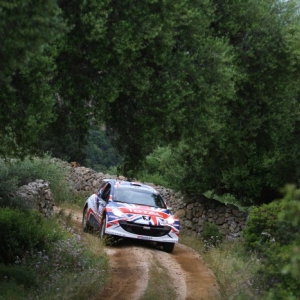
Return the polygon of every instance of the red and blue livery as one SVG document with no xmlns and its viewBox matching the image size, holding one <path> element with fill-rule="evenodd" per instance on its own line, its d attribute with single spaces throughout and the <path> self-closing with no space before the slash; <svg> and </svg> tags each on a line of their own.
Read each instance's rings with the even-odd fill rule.
<svg viewBox="0 0 300 300">
<path fill-rule="evenodd" d="M 163 247 L 164 251 L 169 252 L 173 251 L 175 243 L 178 243 L 180 228 L 179 218 L 173 215 L 160 193 L 150 186 L 137 182 L 118 180 L 105 179 L 100 187 L 95 194 L 91 195 L 86 201 L 84 206 L 82 224 L 84 232 L 93 229 L 100 232 L 100 238 L 103 239 L 108 236 L 146 240 L 152 241 Z"/>
</svg>

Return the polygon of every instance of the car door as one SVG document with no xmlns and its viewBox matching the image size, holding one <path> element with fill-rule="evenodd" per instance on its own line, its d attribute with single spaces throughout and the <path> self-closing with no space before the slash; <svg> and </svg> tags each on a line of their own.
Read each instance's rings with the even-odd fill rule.
<svg viewBox="0 0 300 300">
<path fill-rule="evenodd" d="M 102 215 L 106 206 L 108 202 L 111 190 L 111 185 L 110 183 L 106 183 L 106 185 L 104 185 L 102 190 L 100 194 L 100 196 L 98 192 L 97 203 L 97 208 L 98 206 L 97 212 L 99 216 L 103 216 Z"/>
</svg>

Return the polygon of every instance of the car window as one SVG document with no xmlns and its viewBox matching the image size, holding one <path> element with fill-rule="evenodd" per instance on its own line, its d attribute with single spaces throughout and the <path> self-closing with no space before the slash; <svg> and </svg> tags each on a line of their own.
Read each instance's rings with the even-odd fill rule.
<svg viewBox="0 0 300 300">
<path fill-rule="evenodd" d="M 113 201 L 134 204 L 145 205 L 149 206 L 162 208 L 166 208 L 165 202 L 164 202 L 162 197 L 158 194 L 153 193 L 150 191 L 146 191 L 141 189 L 135 188 L 116 188 L 114 194 Z"/>
<path fill-rule="evenodd" d="M 98 197 L 100 198 L 103 191 L 105 187 L 108 183 L 107 182 L 103 182 L 100 186 L 98 190 Z"/>
<path fill-rule="evenodd" d="M 103 191 L 101 195 L 101 197 L 104 201 L 108 202 L 110 194 L 111 189 L 111 185 L 109 184 L 107 184 L 107 185 Z"/>
</svg>

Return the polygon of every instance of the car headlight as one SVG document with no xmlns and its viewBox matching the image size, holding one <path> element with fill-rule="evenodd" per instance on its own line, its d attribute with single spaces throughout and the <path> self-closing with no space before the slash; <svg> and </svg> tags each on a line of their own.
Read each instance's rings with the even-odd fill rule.
<svg viewBox="0 0 300 300">
<path fill-rule="evenodd" d="M 166 219 L 166 223 L 170 225 L 174 224 L 175 220 L 173 216 L 171 216 Z"/>
<path fill-rule="evenodd" d="M 113 214 L 119 217 L 126 217 L 126 215 L 120 210 L 116 208 L 113 208 L 112 211 Z"/>
</svg>

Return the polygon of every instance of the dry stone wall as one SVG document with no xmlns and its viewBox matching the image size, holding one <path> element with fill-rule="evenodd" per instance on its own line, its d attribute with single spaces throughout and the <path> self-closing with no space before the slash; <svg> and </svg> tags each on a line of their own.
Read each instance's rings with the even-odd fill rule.
<svg viewBox="0 0 300 300">
<path fill-rule="evenodd" d="M 110 178 L 114 179 L 117 177 L 107 174 L 105 174 L 101 172 L 97 172 L 91 169 L 84 167 L 73 167 L 72 169 L 71 167 L 69 174 L 66 179 L 76 195 L 85 195 L 87 196 L 94 192 L 102 183 L 104 178 Z M 124 179 L 124 177 L 121 178 Z"/>
<path fill-rule="evenodd" d="M 230 204 L 227 205 L 216 200 L 208 198 L 202 195 L 189 198 L 184 197 L 171 191 L 165 192 L 165 189 L 162 189 L 162 193 L 167 200 L 168 204 L 172 207 L 174 212 L 181 220 L 181 226 L 186 233 L 190 235 L 199 236 L 203 230 L 204 224 L 206 222 L 214 223 L 219 227 L 220 231 L 224 233 L 228 238 L 235 238 L 241 236 L 242 232 L 245 228 L 248 215 L 246 212 L 240 211 L 238 207 Z"/>
<path fill-rule="evenodd" d="M 49 217 L 53 215 L 53 210 L 54 202 L 52 194 L 50 188 L 49 182 L 41 179 L 38 179 L 32 182 L 27 185 L 22 186 L 17 190 L 16 195 L 19 198 L 28 206 L 42 213 L 45 217 Z"/>
<path fill-rule="evenodd" d="M 216 224 L 223 233 L 228 237 L 234 238 L 240 236 L 245 226 L 248 214 L 239 210 L 235 205 L 227 205 L 216 200 L 207 198 L 202 196 L 186 198 L 182 195 L 162 186 L 156 186 L 150 183 L 146 183 L 152 186 L 161 193 L 175 214 L 180 218 L 181 228 L 187 234 L 196 236 L 200 235 L 203 230 L 203 226 L 206 221 Z M 116 176 L 100 173 L 88 168 L 82 167 L 76 167 L 71 169 L 67 179 L 73 188 L 76 194 L 88 195 L 94 192 L 101 184 L 104 178 L 116 178 Z M 124 177 L 118 178 L 125 179 Z"/>
<path fill-rule="evenodd" d="M 234 238 L 240 236 L 246 225 L 247 213 L 240 211 L 235 205 L 227 205 L 216 200 L 201 196 L 186 198 L 183 195 L 172 190 L 161 186 L 156 186 L 150 183 L 146 183 L 152 186 L 162 194 L 168 205 L 179 218 L 182 231 L 189 235 L 199 236 L 203 230 L 204 222 L 210 222 L 216 224 L 223 233 L 228 237 Z M 48 182 L 43 180 L 37 180 L 27 185 L 20 187 L 17 193 L 27 204 L 41 212 L 44 216 L 48 217 L 53 214 L 53 210 L 54 202 Z M 96 190 L 101 184 L 104 178 L 116 178 L 118 177 L 98 172 L 85 167 L 73 167 L 65 166 L 70 168 L 70 172 L 66 179 L 75 195 L 79 195 L 88 196 Z M 125 179 L 122 175 L 119 179 Z"/>
</svg>

